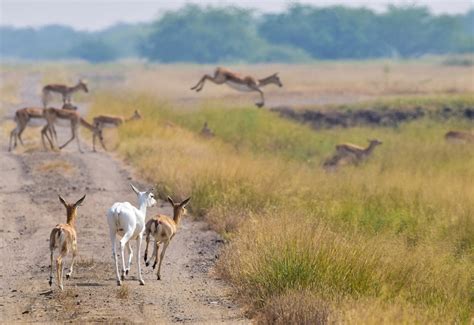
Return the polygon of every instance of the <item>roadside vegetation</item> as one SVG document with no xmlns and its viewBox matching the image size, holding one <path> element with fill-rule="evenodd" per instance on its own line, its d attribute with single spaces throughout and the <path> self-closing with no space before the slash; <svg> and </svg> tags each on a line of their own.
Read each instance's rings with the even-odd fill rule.
<svg viewBox="0 0 474 325">
<path fill-rule="evenodd" d="M 193 196 L 191 211 L 198 217 L 203 218 L 229 241 L 218 262 L 218 269 L 233 285 L 239 298 L 247 304 L 249 314 L 261 321 L 286 323 L 297 320 L 313 323 L 318 319 L 360 323 L 399 322 L 468 322 L 472 316 L 472 291 L 474 216 L 474 152 L 470 146 L 446 144 L 442 135 L 449 129 L 470 129 L 470 122 L 456 118 L 444 121 L 428 118 L 400 125 L 396 128 L 364 127 L 315 130 L 279 117 L 274 113 L 249 107 L 223 107 L 215 100 L 193 109 L 158 99 L 154 96 L 137 93 L 108 92 L 96 96 L 90 115 L 109 112 L 127 115 L 137 106 L 145 117 L 140 123 L 129 123 L 120 128 L 118 152 L 155 185 L 159 195 Z M 334 173 L 325 173 L 320 164 L 333 150 L 336 143 L 349 142 L 365 145 L 367 138 L 379 138 L 383 144 L 366 163 L 353 168 L 349 166 Z M 213 139 L 200 138 L 199 131 L 205 120 L 216 135 Z"/>
</svg>

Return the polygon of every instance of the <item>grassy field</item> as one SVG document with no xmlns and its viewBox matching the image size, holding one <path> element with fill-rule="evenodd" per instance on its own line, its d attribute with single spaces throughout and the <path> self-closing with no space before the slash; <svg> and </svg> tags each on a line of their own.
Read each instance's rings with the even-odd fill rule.
<svg viewBox="0 0 474 325">
<path fill-rule="evenodd" d="M 474 223 L 474 187 L 474 151 L 470 146 L 445 144 L 443 136 L 448 129 L 469 129 L 469 122 L 458 120 L 443 122 L 427 119 L 393 128 L 362 128 L 314 130 L 281 118 L 270 112 L 249 107 L 222 108 L 216 103 L 205 104 L 192 110 L 157 100 L 153 95 L 108 93 L 96 97 L 91 114 L 113 112 L 125 115 L 131 114 L 133 107 L 139 107 L 146 119 L 126 125 L 119 132 L 119 152 L 157 187 L 160 195 L 174 194 L 183 197 L 191 193 L 193 198 L 192 209 L 195 214 L 204 218 L 230 241 L 219 262 L 219 271 L 232 282 L 239 298 L 248 303 L 250 313 L 265 322 L 286 315 L 288 310 L 297 313 L 293 317 L 309 317 L 307 310 L 316 310 L 310 324 L 321 317 L 338 321 L 352 321 L 359 323 L 386 321 L 391 322 L 466 322 L 471 318 Z M 364 144 L 367 138 L 380 138 L 384 143 L 367 163 L 356 167 L 347 167 L 335 173 L 325 173 L 320 164 L 332 151 L 335 144 L 345 141 Z M 217 136 L 210 140 L 199 137 L 199 128 L 207 121 Z M 296 300 L 299 310 L 292 307 Z"/>
<path fill-rule="evenodd" d="M 247 308 L 248 314 L 263 323 L 302 323 L 347 322 L 359 324 L 400 323 L 469 323 L 473 316 L 472 275 L 474 271 L 473 243 L 474 239 L 474 146 L 446 143 L 442 135 L 450 129 L 471 130 L 473 121 L 457 119 L 442 120 L 428 117 L 393 128 L 379 127 L 338 128 L 315 130 L 253 106 L 254 97 L 211 85 L 198 95 L 188 90 L 202 74 L 212 72 L 212 66 L 162 65 L 141 65 L 132 63 L 92 66 L 80 64 L 37 68 L 47 75 L 44 81 L 53 81 L 53 71 L 72 84 L 76 74 L 89 80 L 93 99 L 88 118 L 101 113 L 129 116 L 138 108 L 145 119 L 124 124 L 118 132 L 106 132 L 107 141 L 114 143 L 119 154 L 155 185 L 160 196 L 172 195 L 179 199 L 192 195 L 191 209 L 194 215 L 205 220 L 228 241 L 218 261 L 217 269 L 234 287 L 236 296 Z M 345 109 L 407 107 L 420 105 L 426 109 L 448 106 L 456 108 L 472 107 L 474 100 L 473 67 L 447 66 L 440 57 L 422 61 L 326 62 L 309 65 L 233 66 L 240 71 L 265 75 L 279 70 L 284 85 L 283 89 L 270 88 L 266 94 L 270 101 L 329 109 L 327 101 Z M 347 166 L 335 172 L 325 172 L 321 164 L 333 151 L 336 144 L 346 141 L 365 146 L 368 138 L 377 138 L 383 141 L 368 161 L 358 166 Z M 199 131 L 206 120 L 216 135 L 212 140 L 201 137 Z"/>
</svg>

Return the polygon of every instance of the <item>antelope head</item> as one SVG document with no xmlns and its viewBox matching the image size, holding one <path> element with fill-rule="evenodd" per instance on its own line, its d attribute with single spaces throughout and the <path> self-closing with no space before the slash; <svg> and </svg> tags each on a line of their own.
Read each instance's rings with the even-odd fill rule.
<svg viewBox="0 0 474 325">
<path fill-rule="evenodd" d="M 140 206 L 143 204 L 141 203 L 145 203 L 147 207 L 151 207 L 155 205 L 156 203 L 156 201 L 153 192 L 154 189 L 153 188 L 147 191 L 139 191 L 134 185 L 130 184 L 131 187 L 133 191 L 137 194 Z"/>
<path fill-rule="evenodd" d="M 87 82 L 81 79 L 80 79 L 78 83 L 78 88 L 84 90 L 84 92 L 88 93 L 88 91 Z"/>
<path fill-rule="evenodd" d="M 189 202 L 191 198 L 192 197 L 189 197 L 183 201 L 179 203 L 175 203 L 168 195 L 167 200 L 169 201 L 173 208 L 173 218 L 176 223 L 178 223 L 181 216 L 185 215 L 186 213 L 186 206 Z"/>
</svg>

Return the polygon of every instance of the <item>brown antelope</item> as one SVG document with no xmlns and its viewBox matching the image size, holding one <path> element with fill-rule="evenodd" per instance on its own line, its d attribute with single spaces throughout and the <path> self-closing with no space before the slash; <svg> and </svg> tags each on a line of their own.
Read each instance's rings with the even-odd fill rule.
<svg viewBox="0 0 474 325">
<path fill-rule="evenodd" d="M 206 138 L 211 138 L 215 136 L 214 132 L 208 127 L 208 125 L 207 121 L 206 121 L 203 126 L 200 132 L 200 135 Z"/>
<path fill-rule="evenodd" d="M 450 131 L 445 134 L 445 140 L 450 142 L 463 143 L 469 142 L 474 143 L 474 135 L 472 132 L 460 131 Z"/>
<path fill-rule="evenodd" d="M 58 148 L 62 149 L 68 145 L 72 140 L 76 139 L 79 151 L 83 153 L 82 148 L 81 150 L 78 131 L 79 125 L 80 125 L 90 130 L 93 134 L 93 151 L 96 151 L 95 146 L 95 140 L 98 135 L 101 144 L 105 151 L 102 133 L 100 129 L 89 123 L 79 115 L 79 113 L 73 110 L 52 108 L 48 108 L 43 111 L 47 122 L 46 126 L 41 130 L 43 146 L 46 148 L 44 137 L 48 140 L 52 149 L 54 149 L 53 141 L 52 143 L 47 136 L 48 131 L 54 130 L 54 126 L 57 120 L 66 120 L 70 121 L 71 133 L 71 138 Z"/>
<path fill-rule="evenodd" d="M 141 119 L 142 117 L 139 111 L 135 110 L 132 116 L 126 118 L 122 116 L 104 115 L 100 115 L 93 118 L 93 124 L 100 129 L 102 129 L 105 127 L 117 127 L 121 125 L 126 122 L 130 122 L 129 121 Z"/>
<path fill-rule="evenodd" d="M 42 100 L 44 108 L 46 108 L 51 96 L 51 93 L 58 93 L 62 95 L 63 104 L 71 104 L 71 95 L 76 92 L 81 90 L 88 94 L 88 88 L 86 82 L 80 79 L 75 86 L 70 87 L 66 85 L 60 84 L 49 84 L 43 87 L 42 92 Z"/>
<path fill-rule="evenodd" d="M 166 250 L 171 240 L 176 234 L 181 218 L 186 212 L 185 206 L 187 205 L 191 198 L 190 197 L 180 203 L 174 203 L 172 199 L 168 196 L 167 198 L 173 208 L 173 218 L 165 215 L 159 215 L 155 216 L 147 222 L 145 226 L 146 246 L 144 257 L 146 266 L 149 266 L 149 261 L 147 261 L 148 246 L 150 239 L 150 235 L 154 237 L 155 243 L 152 257 L 155 257 L 153 269 L 155 269 L 158 259 L 159 244 L 163 244 L 162 250 L 160 255 L 158 268 L 157 271 L 157 279 L 161 280 L 160 273 L 161 267 Z"/>
<path fill-rule="evenodd" d="M 201 91 L 204 86 L 206 80 L 212 81 L 214 83 L 219 85 L 226 84 L 232 88 L 242 92 L 258 92 L 261 97 L 261 101 L 255 104 L 258 108 L 264 106 L 264 94 L 261 88 L 265 86 L 270 84 L 274 84 L 280 87 L 283 87 L 277 72 L 265 78 L 257 80 L 250 76 L 243 76 L 233 72 L 224 68 L 218 67 L 215 71 L 213 77 L 207 74 L 203 76 L 195 86 L 190 89 L 192 90 Z"/>
<path fill-rule="evenodd" d="M 74 204 L 68 204 L 60 195 L 59 198 L 60 202 L 65 206 L 67 213 L 67 220 L 66 224 L 57 224 L 52 230 L 50 234 L 50 272 L 49 285 L 52 286 L 53 272 L 53 257 L 55 248 L 59 250 L 59 255 L 56 260 L 56 267 L 57 283 L 61 290 L 63 290 L 63 271 L 64 269 L 63 260 L 69 252 L 72 252 L 72 259 L 68 274 L 66 272 L 66 279 L 70 278 L 72 274 L 75 260 L 77 253 L 77 236 L 75 227 L 75 223 L 77 215 L 77 207 L 81 205 L 87 195 L 85 195 Z"/>
<path fill-rule="evenodd" d="M 376 146 L 382 144 L 381 140 L 374 139 L 369 141 L 369 145 L 365 148 L 356 145 L 350 144 L 341 144 L 336 146 L 336 153 L 332 157 L 325 161 L 324 167 L 334 167 L 338 165 L 343 162 L 357 164 L 371 155 Z"/>
<path fill-rule="evenodd" d="M 14 149 L 17 145 L 17 139 L 20 141 L 21 145 L 24 145 L 23 141 L 21 137 L 22 134 L 26 128 L 30 120 L 35 119 L 40 120 L 46 120 L 42 108 L 28 107 L 17 110 L 15 113 L 14 120 L 16 124 L 15 128 L 10 132 L 9 151 L 11 151 L 12 147 L 12 140 Z M 49 130 L 51 138 L 53 136 L 53 132 L 55 132 L 54 127 L 53 129 Z"/>
</svg>

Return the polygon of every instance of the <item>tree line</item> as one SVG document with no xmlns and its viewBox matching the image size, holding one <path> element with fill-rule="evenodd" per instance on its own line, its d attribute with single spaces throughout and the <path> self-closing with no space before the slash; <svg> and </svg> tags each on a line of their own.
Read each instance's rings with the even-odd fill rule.
<svg viewBox="0 0 474 325">
<path fill-rule="evenodd" d="M 97 32 L 78 31 L 66 26 L 51 25 L 35 29 L 0 26 L 0 57 L 5 58 L 38 59 L 46 60 L 79 58 L 92 62 L 112 61 L 119 58 L 138 57 L 160 62 L 191 62 L 204 63 L 227 62 L 302 62 L 314 59 L 360 59 L 390 57 L 412 58 L 427 54 L 441 54 L 474 52 L 474 8 L 465 14 L 453 15 L 434 15 L 424 6 L 389 6 L 385 12 L 377 13 L 367 8 L 350 8 L 342 6 L 322 7 L 294 4 L 282 12 L 262 15 L 251 10 L 233 7 L 207 7 L 188 5 L 178 10 L 166 12 L 152 23 L 128 24 L 121 23 Z"/>
</svg>

